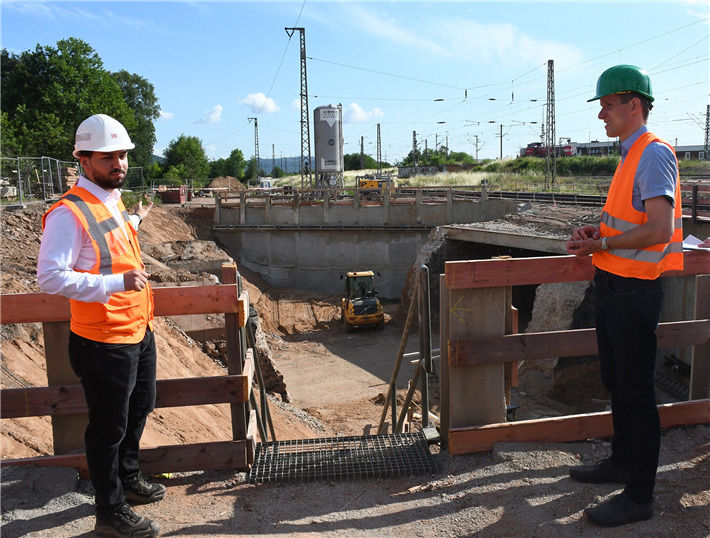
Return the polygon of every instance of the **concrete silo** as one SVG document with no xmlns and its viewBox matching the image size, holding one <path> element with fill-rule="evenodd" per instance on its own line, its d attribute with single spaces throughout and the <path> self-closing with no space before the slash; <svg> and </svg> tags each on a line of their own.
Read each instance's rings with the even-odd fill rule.
<svg viewBox="0 0 710 538">
<path fill-rule="evenodd" d="M 340 188 L 344 187 L 343 180 L 344 163 L 343 155 L 342 111 L 342 104 L 317 107 L 314 111 L 315 161 L 315 183 L 317 188 Z"/>
</svg>

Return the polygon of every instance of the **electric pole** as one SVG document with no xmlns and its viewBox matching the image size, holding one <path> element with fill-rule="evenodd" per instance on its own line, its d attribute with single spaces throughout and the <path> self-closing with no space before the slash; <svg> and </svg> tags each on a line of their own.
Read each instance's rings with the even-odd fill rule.
<svg viewBox="0 0 710 538">
<path fill-rule="evenodd" d="M 706 161 L 710 160 L 710 103 L 708 106 L 707 104 L 706 115 L 705 131 L 704 146 L 704 158 Z"/>
<path fill-rule="evenodd" d="M 502 162 L 503 158 L 503 124 L 501 124 L 500 127 L 500 159 Z"/>
<path fill-rule="evenodd" d="M 377 127 L 377 171 L 378 175 L 382 175 L 382 170 L 381 147 L 380 125 L 378 122 Z"/>
<path fill-rule="evenodd" d="M 294 32 L 298 30 L 300 37 L 300 52 L 301 102 L 301 188 L 304 188 L 304 180 L 307 174 L 308 187 L 312 187 L 310 141 L 309 116 L 307 81 L 306 57 L 305 28 L 284 28 L 290 39 Z"/>
<path fill-rule="evenodd" d="M 428 139 L 425 139 L 424 142 L 424 148 L 423 157 L 426 164 L 430 163 L 429 162 L 428 155 L 429 157 L 428 150 Z"/>
<path fill-rule="evenodd" d="M 254 121 L 255 129 L 255 149 L 254 158 L 255 160 L 254 175 L 257 180 L 257 185 L 258 187 L 260 176 L 260 163 L 259 152 L 258 129 L 258 121 L 256 117 L 248 118 L 249 122 Z"/>
<path fill-rule="evenodd" d="M 476 140 L 475 148 L 476 152 L 476 162 L 478 162 L 478 156 L 479 148 L 478 141 L 479 143 L 478 136 L 479 135 L 474 135 Z"/>
<path fill-rule="evenodd" d="M 272 174 L 273 176 L 273 171 L 275 168 L 275 144 L 272 144 Z"/>
<path fill-rule="evenodd" d="M 364 162 L 364 138 L 365 137 L 361 136 L 361 140 L 360 157 L 360 168 L 362 171 L 365 167 Z"/>
<path fill-rule="evenodd" d="M 414 166 L 418 166 L 417 145 L 416 131 L 413 131 L 413 143 L 412 158 Z"/>
<path fill-rule="evenodd" d="M 545 145 L 547 149 L 546 154 L 547 167 L 546 169 L 545 186 L 554 187 L 556 184 L 556 158 L 555 143 L 556 139 L 555 126 L 555 106 L 554 83 L 554 60 L 548 60 L 547 95 L 547 107 L 546 136 Z"/>
</svg>

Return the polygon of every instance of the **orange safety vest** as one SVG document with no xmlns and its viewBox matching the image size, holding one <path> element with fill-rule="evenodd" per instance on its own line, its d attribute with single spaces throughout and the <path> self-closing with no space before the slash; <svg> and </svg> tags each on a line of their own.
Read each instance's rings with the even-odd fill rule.
<svg viewBox="0 0 710 538">
<path fill-rule="evenodd" d="M 659 277 L 663 271 L 683 269 L 682 232 L 682 212 L 680 192 L 680 181 L 678 177 L 675 188 L 674 231 L 670 242 L 651 246 L 641 249 L 610 249 L 594 253 L 592 263 L 598 268 L 620 276 L 651 280 Z M 646 213 L 634 209 L 632 202 L 634 179 L 639 161 L 644 150 L 652 142 L 661 142 L 672 148 L 669 144 L 650 132 L 646 132 L 638 138 L 623 161 L 619 163 L 612 181 L 602 214 L 600 229 L 601 237 L 611 237 L 631 230 L 647 222 L 648 218 Z"/>
<path fill-rule="evenodd" d="M 59 199 L 43 216 L 43 230 L 47 215 L 62 204 L 70 209 L 79 220 L 91 239 L 96 256 L 96 264 L 86 273 L 107 275 L 114 274 L 122 274 L 134 269 L 144 269 L 136 231 L 130 223 L 125 207 L 119 198 L 118 206 L 123 218 L 121 223 L 117 222 L 110 210 L 86 189 L 75 186 Z M 153 292 L 147 283 L 143 290 L 114 293 L 106 304 L 95 302 L 84 302 L 70 299 L 71 311 L 71 331 L 85 338 L 106 343 L 132 344 L 141 342 L 145 334 L 146 326 L 152 330 L 153 310 Z M 125 230 L 125 234 L 120 230 L 121 225 Z"/>
</svg>

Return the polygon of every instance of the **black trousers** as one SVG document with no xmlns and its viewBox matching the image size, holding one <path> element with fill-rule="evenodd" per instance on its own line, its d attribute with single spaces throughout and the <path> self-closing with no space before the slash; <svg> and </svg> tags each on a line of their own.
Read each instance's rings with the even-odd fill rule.
<svg viewBox="0 0 710 538">
<path fill-rule="evenodd" d="M 660 421 L 655 398 L 654 375 L 657 344 L 655 331 L 657 327 L 664 296 L 660 279 L 650 280 L 623 277 L 599 270 L 595 276 L 596 292 L 596 329 L 599 351 L 602 383 L 611 394 L 613 424 L 614 430 L 611 459 L 617 465 L 630 470 L 630 477 L 626 485 L 625 491 L 635 502 L 644 503 L 652 501 L 660 449 Z"/>
<path fill-rule="evenodd" d="M 124 501 L 122 483 L 131 483 L 139 473 L 138 459 L 139 445 L 148 414 L 154 409 L 156 394 L 156 353 L 154 333 L 147 329 L 144 339 L 136 344 L 110 344 L 89 340 L 70 332 L 69 355 L 72 368 L 81 381 L 89 411 L 89 422 L 85 435 L 87 462 L 96 495 L 97 516 L 104 517 L 111 515 Z"/>
</svg>

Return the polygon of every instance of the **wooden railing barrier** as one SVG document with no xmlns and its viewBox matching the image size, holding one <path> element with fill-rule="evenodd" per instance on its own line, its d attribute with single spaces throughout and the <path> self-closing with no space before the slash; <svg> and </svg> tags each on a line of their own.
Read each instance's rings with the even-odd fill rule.
<svg viewBox="0 0 710 538">
<path fill-rule="evenodd" d="M 246 292 L 239 293 L 236 263 L 223 264 L 223 284 L 197 287 L 166 287 L 154 289 L 155 316 L 224 313 L 227 322 L 229 375 L 222 376 L 163 380 L 157 380 L 156 408 L 230 403 L 232 412 L 233 440 L 185 445 L 175 445 L 141 449 L 140 456 L 141 469 L 146 473 L 157 473 L 230 468 L 246 469 L 253 463 L 256 437 L 254 411 L 247 413 L 254 372 L 253 351 L 242 344 L 239 329 L 247 324 L 249 300 Z M 43 322 L 49 386 L 1 390 L 1 419 L 36 416 L 52 416 L 55 441 L 55 455 L 1 461 L 1 465 L 69 466 L 77 468 L 84 479 L 89 477 L 85 454 L 61 454 L 66 450 L 82 445 L 87 409 L 82 388 L 69 366 L 67 352 L 70 312 L 68 299 L 55 295 L 34 293 L 2 295 L 1 324 Z M 73 382 L 56 382 L 56 378 L 69 379 L 73 377 Z"/>
<path fill-rule="evenodd" d="M 505 334 L 502 320 L 496 322 L 497 316 L 506 316 L 505 289 L 509 286 L 593 280 L 594 272 L 590 257 L 558 256 L 541 258 L 501 259 L 446 262 L 441 302 L 442 336 L 442 373 L 442 438 L 447 442 L 450 453 L 457 454 L 491 450 L 495 442 L 506 441 L 531 442 L 560 442 L 608 436 L 613 433 L 610 412 L 503 423 L 486 417 L 500 416 L 499 409 L 476 409 L 469 396 L 472 384 L 480 394 L 488 390 L 494 399 L 502 385 L 500 370 L 489 370 L 512 361 L 535 360 L 547 358 L 593 355 L 597 353 L 595 329 L 591 329 L 519 334 Z M 693 251 L 684 253 L 684 270 L 666 272 L 662 276 L 695 276 L 696 307 L 694 320 L 659 324 L 657 332 L 660 348 L 695 346 L 691 378 L 691 401 L 658 406 L 663 428 L 685 424 L 710 423 L 710 324 L 708 304 L 710 297 L 710 252 Z M 480 421 L 472 424 L 462 423 L 472 418 Z M 479 313 L 489 307 L 489 312 Z"/>
</svg>

